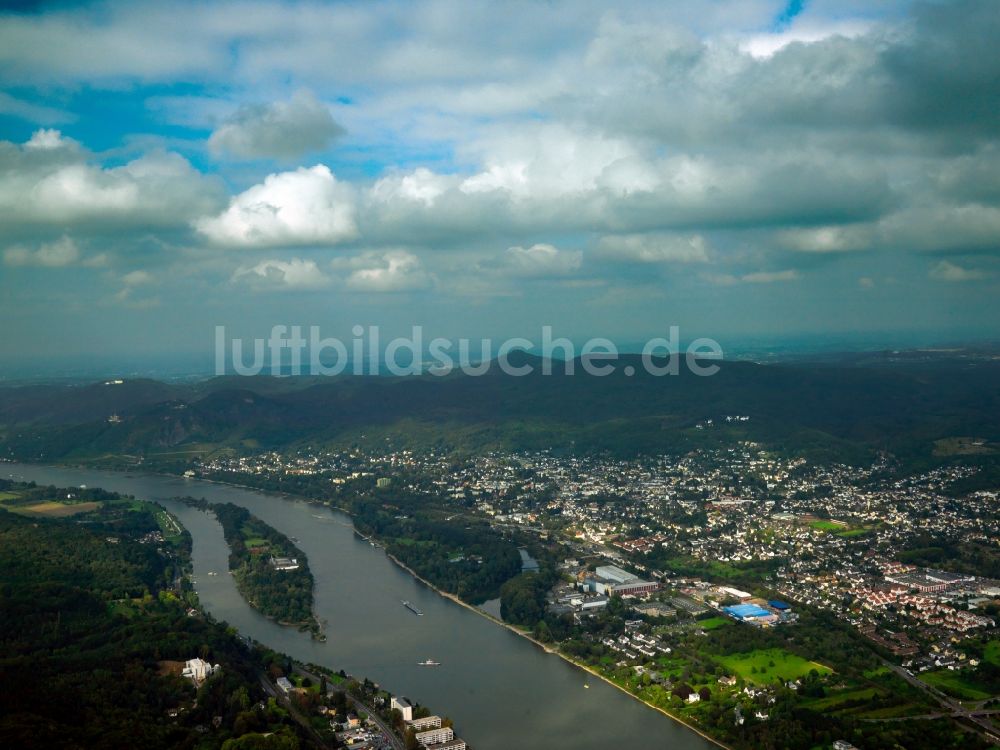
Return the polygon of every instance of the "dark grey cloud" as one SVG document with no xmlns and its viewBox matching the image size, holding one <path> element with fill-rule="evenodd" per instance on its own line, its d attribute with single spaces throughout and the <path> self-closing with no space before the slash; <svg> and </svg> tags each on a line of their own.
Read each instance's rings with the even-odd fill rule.
<svg viewBox="0 0 1000 750">
<path fill-rule="evenodd" d="M 307 91 L 299 91 L 288 100 L 264 104 L 250 104 L 240 107 L 234 115 L 215 129 L 209 140 L 209 146 L 217 154 L 247 159 L 275 158 L 280 159 L 293 159 L 309 153 L 323 150 L 346 131 L 334 119 L 327 107 Z"/>
<path fill-rule="evenodd" d="M 899 42 L 887 45 L 880 57 L 891 83 L 886 102 L 894 122 L 904 127 L 945 136 L 956 150 L 966 150 L 970 145 L 968 138 L 995 140 L 1000 132 L 1000 53 L 996 44 L 1000 36 L 1000 14 L 995 3 L 988 0 L 959 0 L 945 3 L 920 2 L 915 8 L 910 27 Z"/>
</svg>

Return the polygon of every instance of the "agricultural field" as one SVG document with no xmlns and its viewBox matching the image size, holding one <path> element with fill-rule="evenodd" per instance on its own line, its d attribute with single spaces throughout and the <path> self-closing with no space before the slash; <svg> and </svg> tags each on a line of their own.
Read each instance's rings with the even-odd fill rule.
<svg viewBox="0 0 1000 750">
<path fill-rule="evenodd" d="M 103 503 L 95 501 L 83 502 L 70 500 L 52 499 L 39 499 L 30 495 L 25 497 L 24 493 L 5 491 L 0 493 L 0 507 L 12 512 L 27 516 L 38 516 L 52 518 L 63 518 L 90 512 L 101 507 Z"/>
<path fill-rule="evenodd" d="M 819 663 L 806 660 L 779 647 L 769 649 L 758 649 L 751 652 L 718 657 L 718 661 L 729 670 L 745 680 L 759 685 L 772 684 L 777 677 L 783 681 L 794 680 L 804 676 L 814 669 L 821 675 L 831 674 L 833 670 Z"/>
<path fill-rule="evenodd" d="M 39 516 L 53 518 L 63 518 L 93 511 L 102 505 L 98 502 L 85 502 L 70 504 L 52 501 L 47 501 L 30 505 L 10 507 L 9 510 L 27 516 Z"/>
</svg>

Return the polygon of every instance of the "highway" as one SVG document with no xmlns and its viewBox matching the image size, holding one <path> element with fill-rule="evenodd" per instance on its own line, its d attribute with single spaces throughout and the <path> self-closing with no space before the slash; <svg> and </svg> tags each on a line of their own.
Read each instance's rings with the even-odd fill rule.
<svg viewBox="0 0 1000 750">
<path fill-rule="evenodd" d="M 293 720 L 306 730 L 320 746 L 328 746 L 328 744 L 322 737 L 312 726 L 307 717 L 304 717 L 283 692 L 277 688 L 263 672 L 257 674 L 263 688 L 268 695 L 275 698 L 289 713 Z"/>
<path fill-rule="evenodd" d="M 969 710 L 958 701 L 953 699 L 934 687 L 920 680 L 909 671 L 883 659 L 884 664 L 895 673 L 911 685 L 921 690 L 934 699 L 941 705 L 948 710 L 943 713 L 957 719 L 963 719 L 976 725 L 982 732 L 987 739 L 995 744 L 1000 744 L 1000 733 L 986 717 L 993 712 Z"/>
</svg>

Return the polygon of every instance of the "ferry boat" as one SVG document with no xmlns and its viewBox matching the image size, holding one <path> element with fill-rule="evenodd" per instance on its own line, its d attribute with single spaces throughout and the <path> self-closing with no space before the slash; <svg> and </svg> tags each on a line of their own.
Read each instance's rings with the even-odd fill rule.
<svg viewBox="0 0 1000 750">
<path fill-rule="evenodd" d="M 422 617 L 424 613 L 408 601 L 402 601 L 402 604 L 414 614 Z"/>
<path fill-rule="evenodd" d="M 427 659 L 424 661 L 416 663 L 420 666 L 440 666 L 441 663 L 430 659 Z"/>
</svg>

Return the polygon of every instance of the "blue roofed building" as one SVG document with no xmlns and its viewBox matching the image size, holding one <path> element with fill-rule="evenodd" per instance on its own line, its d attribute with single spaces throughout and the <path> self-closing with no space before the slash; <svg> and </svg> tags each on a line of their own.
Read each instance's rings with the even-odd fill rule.
<svg viewBox="0 0 1000 750">
<path fill-rule="evenodd" d="M 741 604 L 723 607 L 722 610 L 736 620 L 760 626 L 769 626 L 778 622 L 780 617 L 772 610 L 750 603 Z"/>
</svg>

